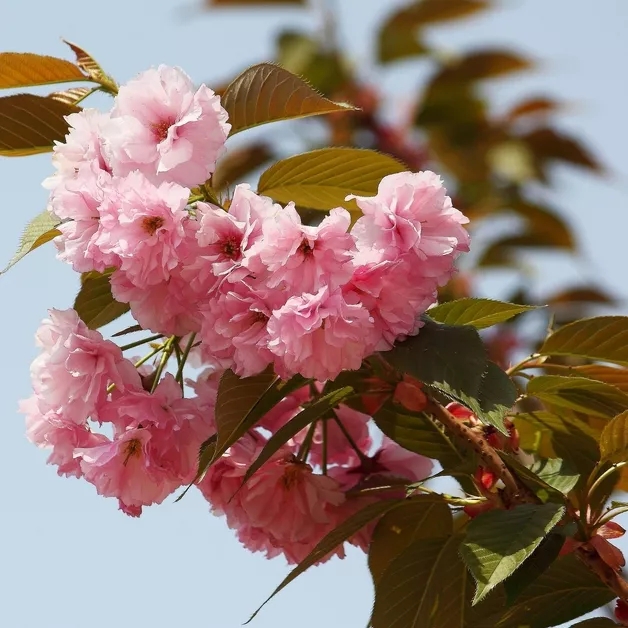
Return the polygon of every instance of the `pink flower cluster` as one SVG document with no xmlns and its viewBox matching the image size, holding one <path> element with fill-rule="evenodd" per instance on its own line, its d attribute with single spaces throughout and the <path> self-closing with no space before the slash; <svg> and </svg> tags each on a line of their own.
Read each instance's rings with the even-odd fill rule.
<svg viewBox="0 0 628 628">
<path fill-rule="evenodd" d="M 151 391 L 146 389 L 152 370 L 141 374 L 131 361 L 123 357 L 120 347 L 85 326 L 74 310 L 50 310 L 50 319 L 43 322 L 36 336 L 42 351 L 33 364 L 31 375 L 35 395 L 21 403 L 21 411 L 26 415 L 28 439 L 51 452 L 48 462 L 57 466 L 59 475 L 81 477 L 93 484 L 100 495 L 117 499 L 121 510 L 132 516 L 140 516 L 143 507 L 158 503 L 196 478 L 199 448 L 215 431 L 214 410 L 220 373 L 208 369 L 188 384 L 196 394 L 184 399 L 181 384 L 168 372 Z M 284 398 L 254 429 L 232 446 L 220 460 L 210 468 L 198 486 L 216 514 L 223 515 L 242 543 L 253 551 L 264 551 L 269 558 L 281 554 L 290 562 L 302 561 L 324 535 L 373 498 L 352 498 L 347 491 L 371 485 L 373 479 L 402 478 L 409 482 L 426 478 L 432 469 L 432 461 L 407 451 L 386 438 L 378 449 L 373 446 L 371 418 L 343 405 L 319 421 L 309 439 L 307 427 L 277 451 L 244 486 L 243 477 L 268 440 L 268 435 L 287 423 L 312 400 L 312 390 L 307 386 Z M 351 541 L 365 549 L 369 535 L 360 534 Z M 335 552 L 344 557 L 342 546 Z"/>
<path fill-rule="evenodd" d="M 354 197 L 364 214 L 351 229 L 351 216 L 344 208 L 333 208 L 317 227 L 304 225 L 293 203 L 283 207 L 243 185 L 237 186 L 227 210 L 207 202 L 190 202 L 191 187 L 202 184 L 212 174 L 230 128 L 218 97 L 205 86 L 196 90 L 182 70 L 161 66 L 138 77 L 120 89 L 110 114 L 87 110 L 67 117 L 71 128 L 65 142 L 55 147 L 54 160 L 58 172 L 45 183 L 51 188 L 50 209 L 62 221 L 56 241 L 60 257 L 80 272 L 114 268 L 111 283 L 115 299 L 130 304 L 133 316 L 146 329 L 165 334 L 200 333 L 204 360 L 249 377 L 270 365 L 283 377 L 298 373 L 322 381 L 336 377 L 342 370 L 358 368 L 364 358 L 375 350 L 390 348 L 397 339 L 418 332 L 420 314 L 436 301 L 436 289 L 451 277 L 457 255 L 468 248 L 467 219 L 452 206 L 439 177 L 431 172 L 399 173 L 384 178 L 375 197 Z"/>
<path fill-rule="evenodd" d="M 216 432 L 215 409 L 219 376 L 228 368 L 244 378 L 270 368 L 284 380 L 298 373 L 313 382 L 285 398 L 217 461 L 197 484 L 214 513 L 223 515 L 247 548 L 298 563 L 320 539 L 366 503 L 383 497 L 354 497 L 357 489 L 389 483 L 391 478 L 411 482 L 428 476 L 433 463 L 378 435 L 370 417 L 342 404 L 284 444 L 244 483 L 245 475 L 272 435 L 311 403 L 329 380 L 346 370 L 358 369 L 367 356 L 419 331 L 421 314 L 436 301 L 436 289 L 451 277 L 457 256 L 468 249 L 467 219 L 453 207 L 439 177 L 432 172 L 400 173 L 384 177 L 374 197 L 353 196 L 363 214 L 352 227 L 348 210 L 333 208 L 316 227 L 304 224 L 293 202 L 282 207 L 243 184 L 236 187 L 225 208 L 201 200 L 197 190 L 213 173 L 231 127 L 218 96 L 205 86 L 196 89 L 181 70 L 160 65 L 122 86 L 109 113 L 87 110 L 68 116 L 69 134 L 54 150 L 55 174 L 44 182 L 50 190 L 49 210 L 60 219 L 57 255 L 79 272 L 110 270 L 113 297 L 129 306 L 141 328 L 172 337 L 154 351 L 168 359 L 167 347 L 194 347 L 194 357 L 207 367 L 195 380 L 183 380 L 182 365 L 175 376 L 163 370 L 164 363 L 131 362 L 117 345 L 87 327 L 74 310 L 53 310 L 36 335 L 42 352 L 32 365 L 33 396 L 22 403 L 31 442 L 51 451 L 49 459 L 61 475 L 85 478 L 103 496 L 116 498 L 122 511 L 133 516 L 196 480 L 199 448 Z M 368 529 L 350 541 L 366 549 Z M 195 394 L 185 397 L 185 384 Z"/>
</svg>

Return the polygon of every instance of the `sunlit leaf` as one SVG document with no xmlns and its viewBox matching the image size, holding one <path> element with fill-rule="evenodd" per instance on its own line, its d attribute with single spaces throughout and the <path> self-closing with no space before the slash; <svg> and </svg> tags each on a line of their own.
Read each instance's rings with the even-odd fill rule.
<svg viewBox="0 0 628 628">
<path fill-rule="evenodd" d="M 81 287 L 73 306 L 85 324 L 91 329 L 97 329 L 115 320 L 130 310 L 129 303 L 121 303 L 115 300 L 111 291 L 110 279 L 113 269 L 104 272 L 90 271 L 81 275 Z"/>
<path fill-rule="evenodd" d="M 305 153 L 276 162 L 261 175 L 258 186 L 258 192 L 268 196 L 281 203 L 293 201 L 298 205 L 314 209 L 327 210 L 340 206 L 355 209 L 355 203 L 345 201 L 346 195 L 371 196 L 376 194 L 380 181 L 384 176 L 404 171 L 405 167 L 402 163 L 389 156 L 369 150 L 353 148 L 326 148 Z"/>
<path fill-rule="evenodd" d="M 430 309 L 427 313 L 433 319 L 441 323 L 451 325 L 471 325 L 479 329 L 485 328 L 509 320 L 515 316 L 524 312 L 536 309 L 536 306 L 520 305 L 482 298 L 463 298 L 438 305 Z"/>
<path fill-rule="evenodd" d="M 538 351 L 544 355 L 568 355 L 584 357 L 628 366 L 628 317 L 620 316 L 601 316 L 599 317 L 580 320 L 563 326 L 548 337 Z"/>
<path fill-rule="evenodd" d="M 8 264 L 0 273 L 3 274 L 30 252 L 61 234 L 56 228 L 61 221 L 46 210 L 44 210 L 29 222 L 22 233 L 18 249 L 13 257 Z"/>
<path fill-rule="evenodd" d="M 52 151 L 55 141 L 63 141 L 68 129 L 68 124 L 63 117 L 81 110 L 77 107 L 50 98 L 29 94 L 19 94 L 0 98 L 0 156 L 23 156 Z"/>
<path fill-rule="evenodd" d="M 281 120 L 294 119 L 343 111 L 356 110 L 353 106 L 346 103 L 336 103 L 319 94 L 302 79 L 276 65 L 265 63 L 249 68 L 236 78 L 226 89 L 222 97 L 222 105 L 229 114 L 229 121 L 232 126 L 231 135 L 255 126 Z"/>
<path fill-rule="evenodd" d="M 75 55 L 77 64 L 91 79 L 99 83 L 109 92 L 114 94 L 117 93 L 117 85 L 114 79 L 108 75 L 89 53 L 75 43 L 63 40 L 66 45 L 68 45 Z"/>
<path fill-rule="evenodd" d="M 9 88 L 17 88 L 49 84 L 91 80 L 76 65 L 64 59 L 28 53 L 5 52 L 0 54 L 0 89 Z"/>
<path fill-rule="evenodd" d="M 477 582 L 477 586 L 474 603 L 478 602 L 488 594 L 492 589 L 515 571 L 532 553 L 545 537 L 560 520 L 564 513 L 564 507 L 554 503 L 540 504 L 523 504 L 509 510 L 495 510 L 480 514 L 469 523 L 465 539 L 461 546 L 461 555 Z"/>
<path fill-rule="evenodd" d="M 605 418 L 610 418 L 628 408 L 628 396 L 617 388 L 609 384 L 582 377 L 569 377 L 557 375 L 543 375 L 534 378 L 528 383 L 527 394 L 532 395 L 551 406 L 565 407 L 594 416 Z"/>
<path fill-rule="evenodd" d="M 628 461 L 628 409 L 611 420 L 606 426 L 602 432 L 600 439 L 600 450 L 602 461 L 617 462 Z"/>
<path fill-rule="evenodd" d="M 98 88 L 91 88 L 80 87 L 76 88 L 70 88 L 66 90 L 49 94 L 48 97 L 64 104 L 74 106 L 83 101 L 87 97 L 98 90 Z"/>
</svg>

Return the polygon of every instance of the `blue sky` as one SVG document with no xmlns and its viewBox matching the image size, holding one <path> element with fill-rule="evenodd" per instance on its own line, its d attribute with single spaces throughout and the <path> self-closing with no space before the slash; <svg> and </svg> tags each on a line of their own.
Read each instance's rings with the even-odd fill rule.
<svg viewBox="0 0 628 628">
<path fill-rule="evenodd" d="M 55 258 L 51 246 L 35 252 L 0 279 L 4 361 L 1 404 L 5 447 L 0 460 L 1 530 L 0 543 L 0 625 L 15 628 L 93 628 L 143 626 L 159 628 L 175 625 L 233 628 L 240 625 L 288 571 L 282 560 L 269 561 L 242 549 L 222 520 L 211 516 L 204 501 L 193 491 L 181 502 L 150 508 L 139 521 L 118 513 L 115 501 L 98 497 L 88 483 L 58 478 L 53 468 L 44 465 L 45 455 L 25 441 L 23 421 L 16 411 L 17 400 L 29 395 L 29 364 L 35 354 L 33 335 L 48 307 L 69 308 L 77 291 L 78 276 Z M 552 197 L 576 226 L 582 249 L 581 262 L 550 264 L 543 270 L 543 285 L 548 288 L 560 281 L 594 280 L 626 297 L 624 244 L 628 226 L 628 136 L 625 119 L 628 91 L 624 65 L 628 55 L 628 3 L 624 0 L 502 1 L 500 10 L 456 26 L 433 29 L 431 39 L 444 49 L 458 50 L 480 43 L 529 51 L 542 62 L 538 71 L 490 86 L 500 110 L 530 91 L 557 95 L 572 103 L 560 126 L 585 138 L 610 170 L 604 180 L 569 169 L 556 170 L 558 186 Z M 0 49 L 70 57 L 59 37 L 84 45 L 121 83 L 154 64 L 181 65 L 196 81 L 221 82 L 246 66 L 273 57 L 273 32 L 288 25 L 310 29 L 317 22 L 311 13 L 297 10 L 267 10 L 255 13 L 223 11 L 199 13 L 191 3 L 111 0 L 105 3 L 65 1 L 24 0 L 6 3 L 0 23 Z M 364 628 L 369 615 L 372 592 L 363 554 L 350 550 L 348 558 L 309 571 L 266 607 L 252 625 L 258 628 Z M 39 182 L 51 172 L 48 155 L 21 159 L 0 159 L 3 223 L 0 233 L 0 253 L 7 261 L 13 254 L 22 226 L 45 206 L 46 195 Z M 334 0 L 340 16 L 340 34 L 358 64 L 407 104 L 408 85 L 418 85 L 422 65 L 403 63 L 385 75 L 373 67 L 371 45 L 374 26 L 384 13 L 401 2 L 374 0 Z"/>
</svg>

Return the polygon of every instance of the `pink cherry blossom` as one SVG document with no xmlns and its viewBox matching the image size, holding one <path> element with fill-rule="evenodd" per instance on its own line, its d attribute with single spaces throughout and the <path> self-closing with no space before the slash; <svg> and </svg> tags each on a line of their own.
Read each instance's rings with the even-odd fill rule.
<svg viewBox="0 0 628 628">
<path fill-rule="evenodd" d="M 120 88 L 111 114 L 112 122 L 107 130 L 107 152 L 113 166 L 115 174 L 124 176 L 134 170 L 139 170 L 153 182 L 172 182 L 191 187 L 203 183 L 214 170 L 216 161 L 222 152 L 231 125 L 227 123 L 228 113 L 220 106 L 220 98 L 204 84 L 196 91 L 190 77 L 178 68 L 161 65 L 156 69 L 150 69 Z"/>
<path fill-rule="evenodd" d="M 79 425 L 75 422 L 66 420 L 59 414 L 52 410 L 41 414 L 37 398 L 33 396 L 20 402 L 20 412 L 26 416 L 27 438 L 38 447 L 52 450 L 47 462 L 58 467 L 58 475 L 70 477 L 81 477 L 82 473 L 79 460 L 74 457 L 74 452 L 77 448 L 86 447 L 93 447 L 107 442 L 107 437 L 92 432 L 86 423 Z"/>
<path fill-rule="evenodd" d="M 284 306 L 274 311 L 268 323 L 269 340 L 268 347 L 279 359 L 277 366 L 281 375 L 288 376 L 297 373 L 322 381 L 335 378 L 342 370 L 354 370 L 359 368 L 363 359 L 371 352 L 375 343 L 373 338 L 374 322 L 365 308 L 360 304 L 350 304 L 346 302 L 340 290 L 330 293 L 328 287 L 323 287 L 317 293 L 291 297 Z"/>
<path fill-rule="evenodd" d="M 69 128 L 64 142 L 57 142 L 53 150 L 52 162 L 57 171 L 54 175 L 46 179 L 43 184 L 46 188 L 53 190 L 75 178 L 76 171 L 86 167 L 111 173 L 110 163 L 104 151 L 104 138 L 103 131 L 109 122 L 110 117 L 109 113 L 102 113 L 95 109 L 86 109 L 66 116 Z"/>
<path fill-rule="evenodd" d="M 63 311 L 50 309 L 50 320 L 44 320 L 36 335 L 37 343 L 42 349 L 42 353 L 31 364 L 31 378 L 41 413 L 53 411 L 62 416 L 64 420 L 83 425 L 89 417 L 96 418 L 98 409 L 107 397 L 107 388 L 110 383 L 115 384 L 118 390 L 137 389 L 141 386 L 138 374 L 132 364 L 123 358 L 121 350 L 115 343 L 104 339 L 98 331 L 91 330 L 80 320 L 76 311 L 71 309 Z"/>
<path fill-rule="evenodd" d="M 317 227 L 302 225 L 300 217 L 293 204 L 289 204 L 281 211 L 263 222 L 263 238 L 258 241 L 251 254 L 257 254 L 270 273 L 267 284 L 271 288 L 282 286 L 291 294 L 314 293 L 324 286 L 328 286 L 332 291 L 346 282 L 352 274 L 351 262 L 354 246 L 353 239 L 347 232 L 351 221 L 349 212 L 341 208 L 333 209 Z"/>
<path fill-rule="evenodd" d="M 202 412 L 193 399 L 182 399 L 181 388 L 171 375 L 167 375 L 152 394 L 142 391 L 132 391 L 121 395 L 102 409 L 102 419 L 111 422 L 115 428 L 113 440 L 98 446 L 75 449 L 74 456 L 81 459 L 81 469 L 86 479 L 95 486 L 100 495 L 119 498 L 124 510 L 132 513 L 140 507 L 162 502 L 172 492 L 183 485 L 192 481 L 197 471 L 197 459 L 200 446 L 215 430 L 212 417 Z"/>
<path fill-rule="evenodd" d="M 157 188 L 138 172 L 134 172 L 117 182 L 115 193 L 105 199 L 100 208 L 100 234 L 95 244 L 105 253 L 113 255 L 117 260 L 117 266 L 135 286 L 145 287 L 168 280 L 171 272 L 187 252 L 179 250 L 186 240 L 186 223 L 191 222 L 185 209 L 189 196 L 189 190 L 175 184 L 163 183 Z"/>
<path fill-rule="evenodd" d="M 63 222 L 56 227 L 62 234 L 53 239 L 58 251 L 58 258 L 71 264 L 74 270 L 78 272 L 97 271 L 102 272 L 117 261 L 115 255 L 103 253 L 96 244 L 100 231 L 100 207 L 104 200 L 113 190 L 112 178 L 106 171 L 97 169 L 94 163 L 86 163 L 78 167 L 74 177 L 65 181 L 64 185 L 59 185 L 51 194 L 49 202 L 49 211 Z"/>
<path fill-rule="evenodd" d="M 353 195 L 346 197 L 356 199 L 364 214 L 351 229 L 359 250 L 375 248 L 383 259 L 392 260 L 410 254 L 415 258 L 416 275 L 433 279 L 437 285 L 444 285 L 453 273 L 455 260 L 461 252 L 469 250 L 469 236 L 463 225 L 469 221 L 462 213 L 453 207 L 440 178 L 430 171 L 416 173 L 404 172 L 384 177 L 380 183 L 377 196 L 371 197 L 360 197 Z"/>
</svg>

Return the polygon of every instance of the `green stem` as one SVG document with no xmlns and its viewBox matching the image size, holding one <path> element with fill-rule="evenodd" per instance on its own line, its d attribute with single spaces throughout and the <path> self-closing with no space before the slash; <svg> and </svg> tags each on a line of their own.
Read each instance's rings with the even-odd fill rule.
<svg viewBox="0 0 628 628">
<path fill-rule="evenodd" d="M 362 464 L 366 463 L 370 460 L 368 456 L 365 455 L 357 445 L 343 424 L 341 420 L 337 417 L 336 413 L 332 411 L 332 416 L 335 421 L 352 448 L 356 453 L 359 459 Z"/>
<path fill-rule="evenodd" d="M 183 390 L 184 385 L 183 380 L 183 373 L 184 367 L 194 343 L 196 337 L 196 333 L 191 333 L 190 337 L 182 354 L 181 359 L 179 363 L 178 369 L 175 377 L 180 384 Z"/>
<path fill-rule="evenodd" d="M 600 517 L 596 523 L 597 527 L 601 526 L 607 523 L 616 517 L 624 513 L 628 512 L 628 506 L 620 507 L 609 510 L 604 515 Z"/>
<path fill-rule="evenodd" d="M 621 461 L 611 465 L 608 469 L 598 476 L 596 480 L 591 484 L 587 494 L 587 502 L 584 509 L 581 509 L 586 511 L 586 506 L 591 500 L 591 498 L 595 491 L 597 490 L 604 480 L 617 470 L 621 468 L 628 463 L 625 461 Z M 594 470 L 589 478 L 589 484 L 595 472 L 595 468 Z"/>
<path fill-rule="evenodd" d="M 162 338 L 163 336 L 162 334 L 158 334 L 147 338 L 136 341 L 120 347 L 121 351 L 125 351 L 154 341 Z"/>
<path fill-rule="evenodd" d="M 328 456 L 328 431 L 327 418 L 323 418 L 322 420 L 322 474 L 327 476 Z"/>
<path fill-rule="evenodd" d="M 173 346 L 177 338 L 176 336 L 170 336 L 164 345 L 162 355 L 154 375 L 154 380 L 151 389 L 151 395 L 156 389 L 159 381 L 168 361 L 172 354 L 173 350 Z"/>
<path fill-rule="evenodd" d="M 547 358 L 546 356 L 542 356 L 539 354 L 532 354 L 517 364 L 513 366 L 506 370 L 506 372 L 510 377 L 516 374 L 520 371 L 527 368 L 536 368 L 540 367 L 544 363 Z"/>
<path fill-rule="evenodd" d="M 318 420 L 315 420 L 310 426 L 305 438 L 298 451 L 297 456 L 298 459 L 304 462 L 308 455 L 311 448 L 312 443 L 314 435 Z"/>
<path fill-rule="evenodd" d="M 165 347 L 165 343 L 157 347 L 152 351 L 148 354 L 139 360 L 133 365 L 137 368 L 138 368 L 161 351 Z"/>
</svg>

